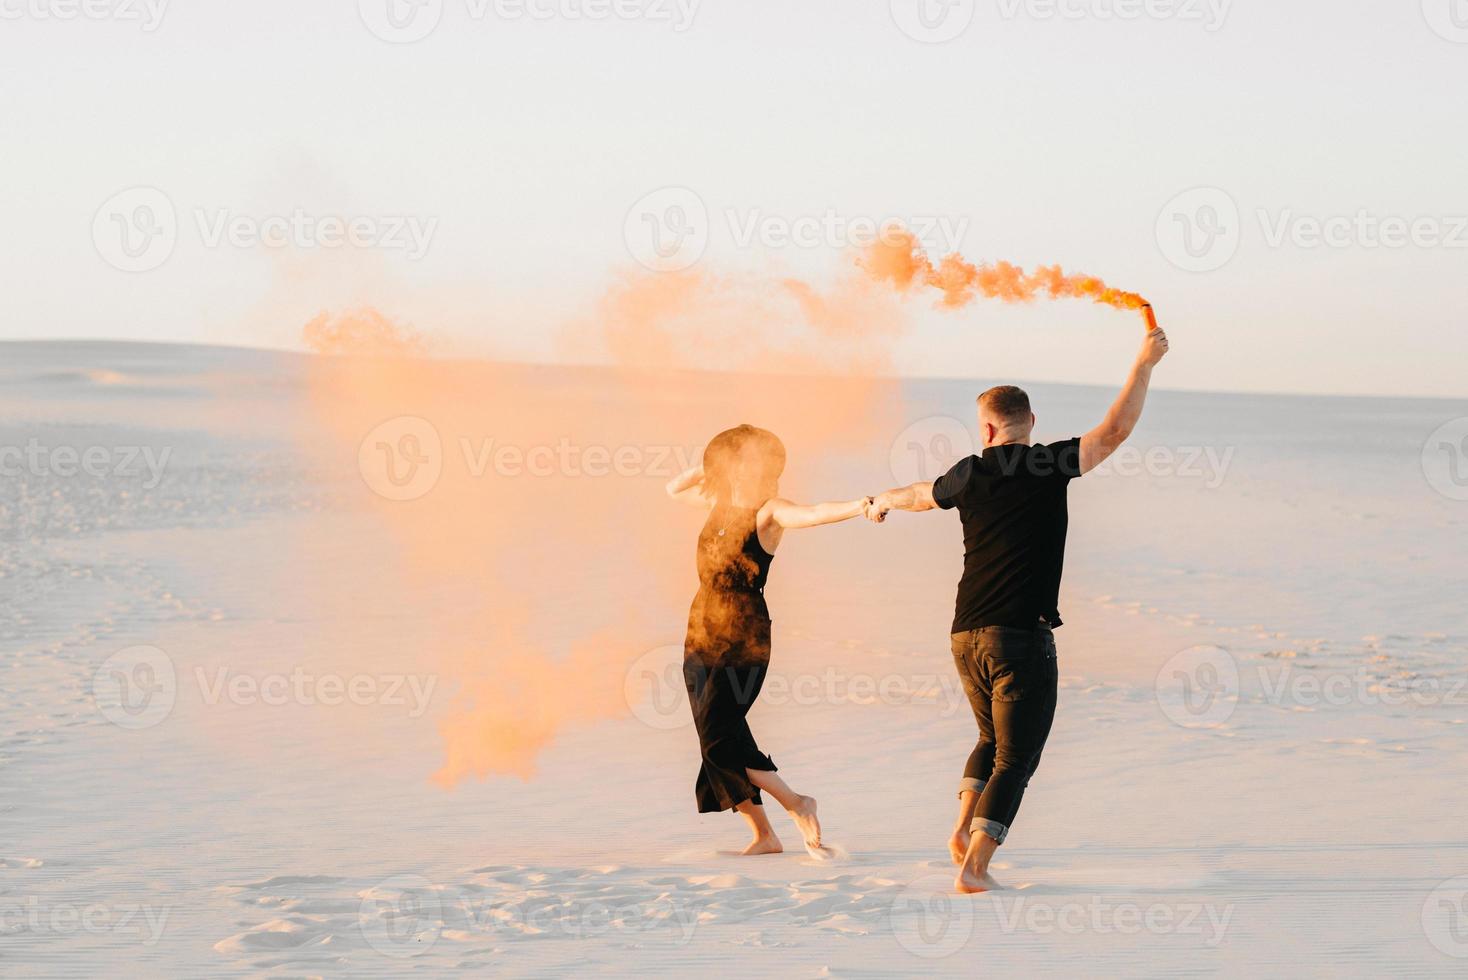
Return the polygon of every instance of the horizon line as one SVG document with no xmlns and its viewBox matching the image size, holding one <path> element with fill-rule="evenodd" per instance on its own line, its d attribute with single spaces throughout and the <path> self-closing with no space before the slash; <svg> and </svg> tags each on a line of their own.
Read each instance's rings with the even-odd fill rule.
<svg viewBox="0 0 1468 980">
<path fill-rule="evenodd" d="M 426 360 L 463 361 L 483 361 L 510 366 L 602 370 L 630 367 L 634 370 L 662 370 L 714 374 L 760 374 L 798 378 L 845 378 L 884 381 L 927 381 L 940 382 L 999 381 L 997 377 L 912 374 L 829 374 L 782 372 L 723 372 L 708 368 L 686 367 L 665 368 L 629 366 L 603 363 L 496 359 L 491 357 L 459 356 L 438 357 L 429 355 L 416 355 Z M 305 358 L 322 358 L 352 355 L 334 355 L 296 348 L 260 346 L 189 340 L 143 340 L 89 337 L 61 338 L 0 338 L 0 345 L 103 345 L 170 348 L 201 348 L 222 351 L 288 355 Z M 1373 392 L 1309 391 L 1286 391 L 1267 389 L 1216 389 L 1151 385 L 1151 391 L 1168 393 L 1295 398 L 1359 399 L 1462 402 L 1468 400 L 1468 395 L 1414 395 Z M 1119 387 L 1120 383 L 1060 381 L 1036 378 L 1011 378 L 1006 383 L 1020 382 L 1026 384 L 1105 389 Z"/>
</svg>

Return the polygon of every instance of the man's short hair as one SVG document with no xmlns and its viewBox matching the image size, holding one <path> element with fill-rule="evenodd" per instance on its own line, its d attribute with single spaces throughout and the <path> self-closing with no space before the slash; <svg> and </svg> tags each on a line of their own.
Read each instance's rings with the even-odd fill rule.
<svg viewBox="0 0 1468 980">
<path fill-rule="evenodd" d="M 1028 422 L 1032 412 L 1030 401 L 1026 392 L 1017 386 L 1003 385 L 991 388 L 981 394 L 978 399 L 979 407 L 993 418 L 1007 422 Z"/>
</svg>

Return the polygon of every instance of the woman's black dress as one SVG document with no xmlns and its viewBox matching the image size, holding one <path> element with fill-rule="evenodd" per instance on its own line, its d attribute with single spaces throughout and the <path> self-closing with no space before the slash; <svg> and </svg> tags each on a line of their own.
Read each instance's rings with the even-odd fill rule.
<svg viewBox="0 0 1468 980">
<path fill-rule="evenodd" d="M 771 625 L 763 591 L 773 557 L 759 544 L 755 510 L 715 507 L 698 538 L 697 562 L 700 588 L 690 610 L 683 671 L 703 760 L 695 785 L 699 813 L 728 810 L 747 800 L 763 805 L 758 789 L 749 781 L 745 769 L 777 771 L 772 759 L 761 753 L 745 719 L 761 688 L 769 666 Z"/>
</svg>

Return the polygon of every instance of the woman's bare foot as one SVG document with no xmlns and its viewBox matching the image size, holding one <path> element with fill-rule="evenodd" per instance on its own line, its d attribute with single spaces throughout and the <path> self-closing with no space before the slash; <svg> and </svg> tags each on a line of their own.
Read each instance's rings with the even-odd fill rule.
<svg viewBox="0 0 1468 980">
<path fill-rule="evenodd" d="M 756 837 L 740 854 L 746 856 L 783 853 L 783 847 L 777 836 L 771 835 Z"/>
<path fill-rule="evenodd" d="M 802 834 L 804 841 L 808 846 L 819 847 L 821 843 L 821 829 L 817 814 L 817 802 L 814 797 L 800 796 L 795 806 L 787 811 L 797 825 Z"/>
<path fill-rule="evenodd" d="M 952 860 L 955 865 L 962 865 L 971 842 L 971 833 L 966 825 L 956 828 L 948 844 Z"/>
</svg>

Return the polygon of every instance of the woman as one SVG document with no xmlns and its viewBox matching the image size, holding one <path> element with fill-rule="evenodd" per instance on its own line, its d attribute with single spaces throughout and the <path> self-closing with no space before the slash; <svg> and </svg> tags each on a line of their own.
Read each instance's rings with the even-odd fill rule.
<svg viewBox="0 0 1468 980">
<path fill-rule="evenodd" d="M 690 469 L 667 484 L 668 495 L 710 511 L 698 540 L 697 561 L 700 587 L 690 610 L 685 648 L 684 677 L 701 746 L 702 765 L 694 788 L 700 813 L 735 809 L 749 824 L 754 837 L 742 855 L 780 853 L 783 848 L 763 809 L 761 791 L 768 791 L 791 815 L 809 848 L 821 847 L 816 799 L 795 792 L 780 777 L 772 760 L 760 751 L 745 719 L 769 669 L 771 622 L 763 593 L 771 562 L 785 530 L 835 523 L 861 515 L 870 498 L 805 506 L 776 496 L 785 461 L 784 447 L 772 433 L 746 424 L 716 435 L 705 451 L 703 466 Z"/>
</svg>

